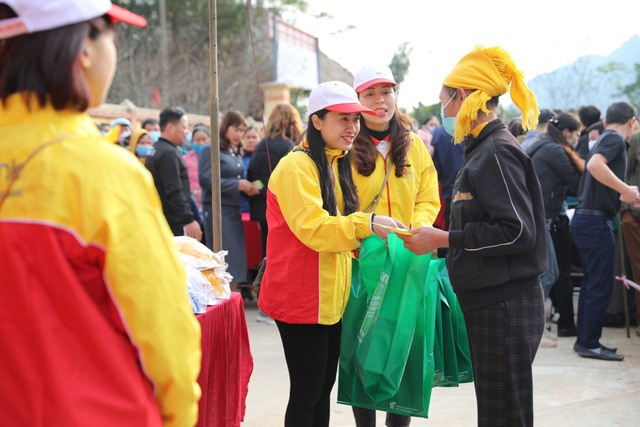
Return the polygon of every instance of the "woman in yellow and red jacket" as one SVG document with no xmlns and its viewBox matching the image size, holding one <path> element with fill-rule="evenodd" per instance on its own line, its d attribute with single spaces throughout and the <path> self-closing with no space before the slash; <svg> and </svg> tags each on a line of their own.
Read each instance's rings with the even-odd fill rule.
<svg viewBox="0 0 640 427">
<path fill-rule="evenodd" d="M 114 22 L 122 21 L 139 26 L 147 21 L 104 0 L 84 2 L 82 9 L 73 1 L 7 0 L 0 4 L 0 163 L 0 288 L 0 402 L 0 426 L 107 426 L 130 427 L 192 426 L 196 423 L 200 389 L 197 382 L 200 365 L 200 328 L 188 303 L 185 272 L 172 239 L 151 175 L 129 151 L 104 139 L 85 110 L 102 104 L 116 67 Z"/>
<path fill-rule="evenodd" d="M 357 212 L 358 198 L 352 178 L 349 150 L 360 128 L 360 113 L 376 114 L 361 106 L 354 90 L 343 82 L 324 82 L 311 92 L 308 105 L 309 121 L 305 140 L 279 162 L 270 178 L 267 191 L 268 253 L 266 269 L 262 281 L 258 304 L 265 313 L 276 321 L 282 340 L 291 383 L 285 426 L 305 427 L 329 426 L 330 393 L 335 381 L 339 356 L 342 319 L 350 291 L 352 251 L 358 247 L 362 239 L 375 233 L 385 239 L 388 231 L 375 225 L 402 226 L 389 217 Z"/>
<path fill-rule="evenodd" d="M 432 160 L 424 144 L 416 134 L 411 131 L 412 127 L 411 119 L 401 112 L 397 106 L 396 83 L 390 69 L 384 66 L 371 66 L 360 69 L 355 75 L 354 86 L 361 104 L 379 113 L 375 116 L 363 116 L 364 123 L 352 149 L 352 163 L 354 167 L 354 178 L 360 199 L 362 210 L 366 210 L 377 195 L 382 193 L 374 212 L 377 214 L 391 216 L 410 227 L 431 226 L 438 214 L 440 207 L 437 173 Z M 380 193 L 388 168 L 391 168 L 387 181 Z"/>
<path fill-rule="evenodd" d="M 401 112 L 397 106 L 396 89 L 397 84 L 390 69 L 385 66 L 366 66 L 357 72 L 354 81 L 354 88 L 362 105 L 375 111 L 377 116 L 363 116 L 363 126 L 354 143 L 352 152 L 355 182 L 358 190 L 362 210 L 371 211 L 377 214 L 391 216 L 410 227 L 432 226 L 440 208 L 437 173 L 432 160 L 424 144 L 412 130 L 411 119 Z M 375 411 L 353 406 L 354 416 L 358 425 L 375 425 Z M 385 425 L 393 427 L 410 425 L 410 416 L 387 413 Z M 374 200 L 380 195 L 374 207 Z"/>
</svg>

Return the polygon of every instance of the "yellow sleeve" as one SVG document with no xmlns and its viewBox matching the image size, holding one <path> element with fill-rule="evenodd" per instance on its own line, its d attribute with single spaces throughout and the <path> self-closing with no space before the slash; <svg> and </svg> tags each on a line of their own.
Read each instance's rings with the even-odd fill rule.
<svg viewBox="0 0 640 427">
<path fill-rule="evenodd" d="M 143 370 L 153 384 L 165 426 L 193 426 L 197 421 L 199 400 L 201 393 L 197 380 L 201 364 L 201 348 L 200 325 L 191 310 L 186 289 L 186 275 L 175 246 L 150 174 L 143 167 L 124 170 L 129 173 L 126 187 L 116 188 L 113 194 L 103 195 L 104 204 L 101 209 L 107 210 L 109 229 L 100 231 L 106 244 L 106 276 L 113 296 L 133 343 L 137 347 Z M 131 161 L 138 161 L 131 156 Z"/>
<path fill-rule="evenodd" d="M 419 189 L 414 207 L 414 213 L 411 227 L 428 226 L 432 226 L 440 210 L 440 201 L 437 172 L 432 159 L 424 144 L 416 134 L 412 134 L 413 139 L 412 144 L 412 158 L 408 160 L 413 164 L 421 166 L 420 170 L 416 170 L 416 173 L 420 173 L 420 178 Z"/>
<path fill-rule="evenodd" d="M 356 212 L 346 216 L 330 216 L 328 212 L 323 209 L 319 178 L 317 168 L 308 155 L 303 152 L 294 152 L 283 158 L 274 171 L 269 181 L 269 188 L 277 198 L 280 209 L 285 220 L 290 229 L 302 243 L 317 252 L 343 252 L 353 250 L 360 246 L 360 240 L 371 235 L 370 222 L 371 214 Z M 338 191 L 339 206 L 342 194 Z"/>
</svg>

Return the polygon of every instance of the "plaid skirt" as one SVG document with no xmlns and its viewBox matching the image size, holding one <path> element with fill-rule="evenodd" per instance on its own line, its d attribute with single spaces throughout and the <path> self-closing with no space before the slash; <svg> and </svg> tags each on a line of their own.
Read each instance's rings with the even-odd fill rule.
<svg viewBox="0 0 640 427">
<path fill-rule="evenodd" d="M 533 426 L 533 393 L 532 364 L 544 330 L 545 317 L 543 294 L 541 286 L 537 286 L 500 302 L 464 313 L 472 356 L 479 427 L 517 427 Z"/>
</svg>

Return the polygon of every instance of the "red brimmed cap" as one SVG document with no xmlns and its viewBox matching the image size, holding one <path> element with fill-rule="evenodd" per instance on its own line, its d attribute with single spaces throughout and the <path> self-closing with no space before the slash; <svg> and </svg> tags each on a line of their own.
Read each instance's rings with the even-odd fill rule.
<svg viewBox="0 0 640 427">
<path fill-rule="evenodd" d="M 17 17 L 0 20 L 0 39 L 6 39 L 20 35 L 49 30 L 90 20 L 105 15 L 110 16 L 114 23 L 120 22 L 139 27 L 145 26 L 147 22 L 145 18 L 113 4 L 108 0 L 0 0 L 0 3 L 5 3 L 16 13 Z"/>
<path fill-rule="evenodd" d="M 112 21 L 115 23 L 121 22 L 130 25 L 139 27 L 143 27 L 147 25 L 147 20 L 143 17 L 116 5 L 112 4 L 110 10 L 106 14 L 111 17 Z"/>
<path fill-rule="evenodd" d="M 376 112 L 361 105 L 359 101 L 356 93 L 350 86 L 343 82 L 339 81 L 331 81 L 322 83 L 311 91 L 308 102 L 308 114 L 310 115 L 321 110 L 326 109 L 330 111 L 342 113 L 356 113 L 360 112 L 366 114 L 377 116 Z"/>
<path fill-rule="evenodd" d="M 361 69 L 356 73 L 353 86 L 356 92 L 359 93 L 367 89 L 376 84 L 380 84 L 381 83 L 396 86 L 397 84 L 389 67 L 381 65 L 377 65 L 375 66 L 368 66 Z"/>
</svg>

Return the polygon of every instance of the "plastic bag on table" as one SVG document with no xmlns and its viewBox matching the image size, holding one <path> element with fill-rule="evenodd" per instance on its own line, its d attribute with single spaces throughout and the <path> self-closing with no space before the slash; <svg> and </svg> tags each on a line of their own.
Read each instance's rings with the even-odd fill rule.
<svg viewBox="0 0 640 427">
<path fill-rule="evenodd" d="M 174 242 L 178 249 L 180 258 L 184 265 L 187 272 L 187 283 L 189 294 L 200 295 L 202 294 L 200 287 L 203 286 L 202 278 L 205 278 L 211 290 L 205 293 L 208 297 L 206 305 L 215 305 L 231 296 L 230 283 L 233 277 L 226 271 L 227 265 L 223 259 L 228 252 L 222 251 L 215 253 L 197 240 L 187 236 L 174 236 Z M 201 274 L 190 273 L 189 270 L 195 270 Z"/>
<path fill-rule="evenodd" d="M 185 266 L 185 270 L 187 275 L 187 291 L 191 305 L 192 311 L 195 314 L 201 314 L 206 312 L 206 308 L 210 301 L 215 299 L 213 295 L 213 289 L 208 280 L 200 271 L 193 267 L 189 266 Z"/>
</svg>

